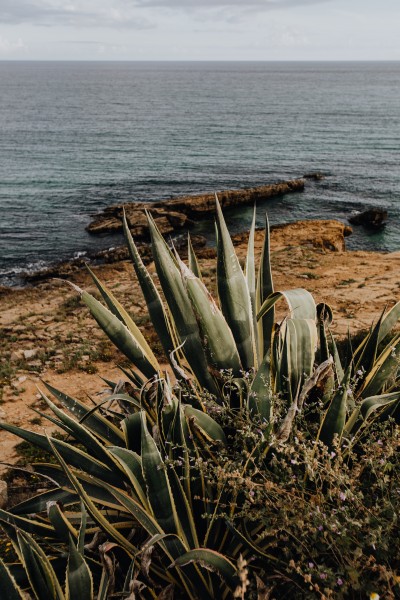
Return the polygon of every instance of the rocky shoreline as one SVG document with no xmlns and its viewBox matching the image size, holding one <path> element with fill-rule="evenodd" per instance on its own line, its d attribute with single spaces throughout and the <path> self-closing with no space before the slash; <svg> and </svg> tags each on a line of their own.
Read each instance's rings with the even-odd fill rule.
<svg viewBox="0 0 400 600">
<path fill-rule="evenodd" d="M 215 193 L 209 193 L 192 196 L 180 197 L 165 201 L 148 203 L 140 202 L 112 205 L 94 217 L 93 221 L 86 228 L 89 233 L 96 234 L 122 231 L 123 210 L 125 210 L 126 217 L 133 236 L 137 240 L 147 239 L 148 235 L 147 221 L 144 210 L 151 208 L 152 215 L 156 222 L 159 229 L 163 235 L 168 235 L 183 229 L 189 229 L 194 225 L 195 221 L 212 215 L 215 211 Z M 289 193 L 300 192 L 304 191 L 305 179 L 301 178 L 273 184 L 239 190 L 226 190 L 218 192 L 218 198 L 223 209 L 231 208 L 263 202 L 273 197 L 281 196 Z"/>
</svg>

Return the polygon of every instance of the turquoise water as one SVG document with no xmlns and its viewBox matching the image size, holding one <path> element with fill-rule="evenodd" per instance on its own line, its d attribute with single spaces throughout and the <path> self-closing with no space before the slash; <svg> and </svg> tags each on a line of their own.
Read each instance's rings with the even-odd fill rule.
<svg viewBox="0 0 400 600">
<path fill-rule="evenodd" d="M 138 63 L 0 62 L 0 282 L 14 284 L 22 270 L 34 269 L 54 261 L 119 243 L 121 239 L 89 236 L 85 231 L 90 215 L 113 203 L 140 200 L 150 201 L 183 194 L 253 186 L 301 176 L 307 171 L 322 171 L 329 174 L 324 181 L 308 184 L 305 192 L 268 202 L 271 222 L 284 222 L 301 218 L 338 218 L 345 221 L 352 210 L 381 205 L 389 210 L 389 223 L 385 230 L 372 234 L 361 228 L 347 241 L 350 248 L 400 250 L 400 63 Z M 232 224 L 234 228 L 246 227 L 251 212 L 245 209 Z M 265 207 L 258 208 L 261 223 Z"/>
</svg>

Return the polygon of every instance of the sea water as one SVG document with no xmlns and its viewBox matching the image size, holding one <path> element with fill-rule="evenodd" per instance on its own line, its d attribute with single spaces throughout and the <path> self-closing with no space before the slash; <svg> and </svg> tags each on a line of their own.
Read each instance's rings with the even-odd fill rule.
<svg viewBox="0 0 400 600">
<path fill-rule="evenodd" d="M 379 205 L 389 211 L 387 228 L 375 233 L 358 227 L 346 243 L 349 248 L 389 251 L 400 250 L 400 62 L 352 63 L 312 62 L 0 62 L 0 284 L 15 284 L 21 272 L 123 242 L 121 237 L 91 236 L 84 230 L 93 214 L 114 203 L 157 200 L 215 190 L 250 187 L 302 176 L 306 172 L 321 171 L 327 175 L 323 181 L 307 183 L 305 192 L 274 199 L 258 209 L 258 223 L 262 224 L 266 208 L 272 223 L 315 218 L 336 218 L 346 221 L 353 211 Z M 233 230 L 247 227 L 251 218 L 251 209 L 241 208 L 230 223 Z"/>
</svg>

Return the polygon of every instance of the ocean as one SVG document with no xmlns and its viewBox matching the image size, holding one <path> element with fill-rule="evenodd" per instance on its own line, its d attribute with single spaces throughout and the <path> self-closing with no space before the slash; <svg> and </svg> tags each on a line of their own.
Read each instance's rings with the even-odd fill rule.
<svg viewBox="0 0 400 600">
<path fill-rule="evenodd" d="M 120 236 L 91 236 L 84 230 L 93 214 L 114 203 L 157 200 L 215 190 L 250 187 L 298 177 L 308 172 L 322 171 L 327 177 L 321 182 L 308 181 L 305 192 L 271 200 L 258 208 L 258 223 L 262 224 L 266 208 L 272 223 L 315 218 L 335 218 L 345 221 L 353 211 L 375 206 L 385 207 L 390 215 L 386 228 L 375 233 L 358 227 L 347 241 L 348 248 L 388 251 L 400 250 L 400 62 L 269 62 L 0 62 L 0 285 L 20 284 L 22 273 L 62 260 L 124 242 Z M 230 223 L 234 231 L 249 225 L 252 209 L 243 207 Z"/>
</svg>

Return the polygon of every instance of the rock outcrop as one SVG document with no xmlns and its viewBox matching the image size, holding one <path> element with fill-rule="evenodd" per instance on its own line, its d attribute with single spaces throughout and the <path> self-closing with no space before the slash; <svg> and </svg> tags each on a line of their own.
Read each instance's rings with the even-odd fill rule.
<svg viewBox="0 0 400 600">
<path fill-rule="evenodd" d="M 88 225 L 87 230 L 92 234 L 114 232 L 122 230 L 122 218 L 124 209 L 134 239 L 147 239 L 147 223 L 144 210 L 149 208 L 162 234 L 166 235 L 181 229 L 189 229 L 197 219 L 202 218 L 215 212 L 215 195 L 211 193 L 201 195 L 182 197 L 162 202 L 146 203 L 140 202 L 115 205 L 107 208 L 101 213 L 95 216 L 94 220 Z M 304 191 L 304 179 L 296 179 L 280 183 L 240 190 L 229 190 L 218 192 L 218 198 L 223 208 L 232 208 L 236 206 L 260 203 L 270 198 L 289 193 Z"/>
<path fill-rule="evenodd" d="M 349 222 L 354 225 L 363 225 L 371 228 L 378 229 L 384 226 L 387 220 L 388 214 L 386 210 L 377 207 L 375 208 L 371 208 L 362 212 L 357 213 L 349 217 Z"/>
</svg>

